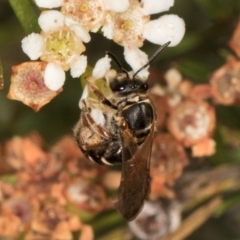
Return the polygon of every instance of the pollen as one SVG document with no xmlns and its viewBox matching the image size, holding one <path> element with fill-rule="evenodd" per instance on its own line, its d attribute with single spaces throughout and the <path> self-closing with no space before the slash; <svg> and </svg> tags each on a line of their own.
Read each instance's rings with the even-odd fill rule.
<svg viewBox="0 0 240 240">
<path fill-rule="evenodd" d="M 61 66 L 65 71 L 69 70 L 70 66 L 77 56 L 81 54 L 85 50 L 85 46 L 84 46 L 79 38 L 77 38 L 73 31 L 72 31 L 67 27 L 62 27 L 56 31 L 48 33 L 42 33 L 45 43 L 45 47 L 42 54 L 41 59 L 43 61 L 52 62 L 57 64 Z"/>
<path fill-rule="evenodd" d="M 88 11 L 88 9 L 89 9 L 87 4 L 85 3 L 83 3 L 80 8 L 81 11 L 84 12 Z"/>
<path fill-rule="evenodd" d="M 129 29 L 133 26 L 133 22 L 131 20 L 127 20 L 126 22 L 125 20 L 123 27 L 124 25 L 124 29 Z"/>
</svg>

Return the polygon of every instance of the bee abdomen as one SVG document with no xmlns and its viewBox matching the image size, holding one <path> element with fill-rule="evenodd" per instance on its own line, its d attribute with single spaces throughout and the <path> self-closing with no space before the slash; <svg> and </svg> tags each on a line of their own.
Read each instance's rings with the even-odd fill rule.
<svg viewBox="0 0 240 240">
<path fill-rule="evenodd" d="M 122 116 L 123 116 L 128 126 L 133 132 L 136 138 L 145 140 L 144 139 L 148 134 L 154 120 L 154 111 L 150 103 L 148 102 L 140 102 L 133 104 L 124 108 L 122 112 Z"/>
</svg>

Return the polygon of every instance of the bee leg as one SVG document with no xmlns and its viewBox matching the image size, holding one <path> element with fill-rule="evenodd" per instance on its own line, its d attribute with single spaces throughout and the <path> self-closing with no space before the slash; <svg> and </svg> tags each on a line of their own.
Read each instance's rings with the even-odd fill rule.
<svg viewBox="0 0 240 240">
<path fill-rule="evenodd" d="M 104 155 L 106 151 L 109 147 L 113 141 L 113 137 L 111 133 L 104 128 L 97 124 L 92 117 L 87 107 L 86 101 L 83 98 L 82 103 L 82 111 L 81 116 L 79 121 L 76 125 L 74 129 L 74 134 L 76 141 L 78 144 L 80 148 L 85 155 L 85 156 L 94 161 L 100 164 L 105 164 L 108 162 L 106 161 L 104 162 Z"/>
<path fill-rule="evenodd" d="M 113 105 L 104 95 L 95 85 L 92 78 L 90 77 L 86 79 L 88 86 L 90 89 L 97 97 L 100 101 L 101 102 L 106 105 L 111 107 L 112 108 L 117 109 L 117 106 Z"/>
<path fill-rule="evenodd" d="M 82 123 L 84 127 L 91 129 L 91 130 L 93 133 L 98 135 L 104 139 L 109 140 L 113 139 L 112 138 L 112 135 L 107 130 L 96 123 L 90 114 L 87 107 L 86 101 L 83 98 L 82 103 L 83 107 L 82 108 Z"/>
</svg>

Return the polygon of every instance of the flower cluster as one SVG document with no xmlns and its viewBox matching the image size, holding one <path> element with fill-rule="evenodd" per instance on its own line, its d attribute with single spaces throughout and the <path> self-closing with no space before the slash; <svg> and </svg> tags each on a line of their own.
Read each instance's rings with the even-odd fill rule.
<svg viewBox="0 0 240 240">
<path fill-rule="evenodd" d="M 158 131 L 153 143 L 151 165 L 151 175 L 152 179 L 151 184 L 152 193 L 150 195 L 150 199 L 157 199 L 160 197 L 174 198 L 175 194 L 170 187 L 171 187 L 182 173 L 183 169 L 188 163 L 188 157 L 185 150 L 190 148 L 193 157 L 202 157 L 214 155 L 216 144 L 212 138 L 215 128 L 216 123 L 215 108 L 214 104 L 231 105 L 239 105 L 240 101 L 240 61 L 238 60 L 240 51 L 240 43 L 239 39 L 240 33 L 240 20 L 231 38 L 229 45 L 236 55 L 228 57 L 226 63 L 218 69 L 210 76 L 209 83 L 195 85 L 187 79 L 184 79 L 177 69 L 173 68 L 169 70 L 165 73 L 163 81 L 158 80 L 157 83 L 150 83 L 154 86 L 150 90 L 150 96 L 155 105 L 158 118 L 157 117 L 156 127 Z"/>
<path fill-rule="evenodd" d="M 5 160 L 8 166 L 8 171 L 13 174 L 4 175 L 0 175 L 0 238 L 12 239 L 16 239 L 23 233 L 26 240 L 39 239 L 39 240 L 52 239 L 73 239 L 72 232 L 80 232 L 79 239 L 94 239 L 92 227 L 83 222 L 87 219 L 91 219 L 96 213 L 109 208 L 104 186 L 99 184 L 106 169 L 102 166 L 98 166 L 85 158 L 76 145 L 73 139 L 69 137 L 65 137 L 52 147 L 51 149 L 47 150 L 44 142 L 38 134 L 33 133 L 25 137 L 20 137 L 16 136 L 10 140 L 2 147 L 4 153 L 0 158 Z M 85 219 L 78 216 L 85 216 Z"/>
<path fill-rule="evenodd" d="M 108 192 L 116 191 L 119 185 L 121 177 L 121 172 L 114 170 L 108 170 L 107 167 L 99 165 L 85 158 L 71 137 L 65 136 L 49 149 L 38 133 L 34 132 L 24 137 L 15 136 L 3 145 L 0 145 L 0 158 L 5 160 L 0 170 L 0 238 L 16 239 L 21 235 L 27 240 L 40 239 L 38 240 L 53 239 L 59 239 L 74 240 L 72 232 L 79 233 L 79 240 L 87 239 L 89 240 L 94 239 L 94 233 L 92 227 L 86 223 L 99 213 L 114 208 Z M 145 225 L 145 221 L 150 221 L 146 228 L 150 227 L 154 227 L 151 234 L 159 236 L 166 235 L 169 231 L 173 231 L 180 223 L 181 207 L 175 200 L 171 200 L 167 206 L 166 203 L 154 200 L 146 202 L 142 211 L 139 215 L 129 226 L 134 235 L 138 235 L 135 228 L 139 225 Z M 169 167 L 164 169 L 153 171 L 152 177 L 160 174 L 156 171 L 161 171 L 162 179 L 166 178 L 169 183 L 169 179 L 167 171 L 171 171 Z M 159 154 L 158 143 L 154 142 L 154 155 Z M 153 183 L 152 188 L 153 195 L 158 195 L 158 189 L 153 187 Z M 147 211 L 152 208 L 157 210 Z M 161 226 L 161 231 L 156 231 Z M 154 166 L 159 165 L 155 161 Z M 169 148 L 174 150 L 174 146 Z M 180 149 L 180 154 L 183 154 Z"/>
<path fill-rule="evenodd" d="M 165 127 L 174 138 L 180 144 L 185 148 L 191 148 L 193 156 L 197 157 L 210 156 L 215 152 L 215 143 L 212 137 L 215 126 L 215 112 L 214 107 L 204 100 L 211 98 L 212 96 L 212 89 L 210 84 L 204 84 L 194 85 L 188 80 L 183 78 L 177 69 L 171 69 L 166 72 L 165 77 L 166 84 L 164 88 L 160 84 L 155 84 L 151 90 L 151 92 L 158 116 L 161 116 L 157 125 L 159 131 L 163 131 Z M 176 147 L 179 156 L 181 156 L 182 162 L 186 164 L 186 161 L 184 155 L 180 154 L 180 147 Z M 170 151 L 172 156 L 174 155 L 174 151 Z"/>
<path fill-rule="evenodd" d="M 42 76 L 41 82 L 51 91 L 56 92 L 61 91 L 63 85 L 65 81 L 65 71 L 69 70 L 73 78 L 80 77 L 85 71 L 87 64 L 87 58 L 83 53 L 86 49 L 84 44 L 90 42 L 92 35 L 90 32 L 95 33 L 100 30 L 105 37 L 112 40 L 119 45 L 123 46 L 125 59 L 135 72 L 148 61 L 148 55 L 138 48 L 143 46 L 144 40 L 147 40 L 155 44 L 162 45 L 171 40 L 170 46 L 176 46 L 181 40 L 185 32 L 185 25 L 183 20 L 175 14 L 161 15 L 158 19 L 151 20 L 150 15 L 167 11 L 174 4 L 174 0 L 165 1 L 135 0 L 80 0 L 34 0 L 37 6 L 44 9 L 39 16 L 38 21 L 41 29 L 41 33 L 31 33 L 22 40 L 22 49 L 28 55 L 31 60 L 42 60 L 34 65 L 30 62 L 21 65 L 22 71 L 27 72 L 24 68 L 31 69 L 34 73 L 39 71 L 39 65 L 43 65 L 42 71 L 37 74 Z M 19 100 L 28 105 L 37 111 L 52 98 L 47 96 L 43 101 L 34 100 L 40 102 L 36 108 L 36 103 L 32 101 L 33 92 L 24 96 L 28 90 L 24 79 L 21 87 L 21 75 L 12 73 L 12 87 L 8 98 Z M 149 74 L 147 69 L 138 74 L 146 80 Z M 35 82 L 35 78 L 28 75 L 29 82 Z M 35 93 L 39 90 L 43 89 L 35 88 Z M 14 84 L 17 78 L 18 84 Z"/>
</svg>

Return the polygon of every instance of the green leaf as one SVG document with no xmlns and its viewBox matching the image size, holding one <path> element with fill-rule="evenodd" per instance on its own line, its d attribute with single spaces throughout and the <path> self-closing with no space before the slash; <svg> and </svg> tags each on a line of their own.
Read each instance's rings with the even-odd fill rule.
<svg viewBox="0 0 240 240">
<path fill-rule="evenodd" d="M 216 146 L 216 153 L 212 156 L 208 158 L 208 162 L 209 162 L 214 165 L 217 165 L 222 164 L 228 161 L 229 159 L 229 157 L 227 153 L 226 154 L 226 150 L 224 142 L 222 138 L 222 136 L 219 130 L 219 128 L 216 128 L 215 133 L 214 139 L 215 139 L 217 143 Z"/>
<path fill-rule="evenodd" d="M 219 207 L 215 214 L 215 217 L 219 217 L 232 207 L 240 202 L 240 193 L 238 193 L 238 194 L 234 196 L 227 200 L 225 200 L 221 206 L 222 207 Z"/>
<path fill-rule="evenodd" d="M 40 28 L 38 24 L 38 17 L 34 9 L 32 4 L 31 4 L 30 0 L 9 0 L 9 2 L 18 19 L 26 34 L 29 34 L 33 32 L 39 32 L 40 30 Z"/>
<path fill-rule="evenodd" d="M 121 226 L 125 223 L 121 216 L 114 210 L 113 211 L 105 212 L 104 212 L 101 214 L 100 214 L 90 223 L 93 228 L 95 233 L 97 236 L 101 236 L 105 234 L 111 230 L 113 230 Z"/>
<path fill-rule="evenodd" d="M 207 82 L 208 76 L 209 71 L 206 65 L 202 62 L 192 59 L 189 58 L 189 59 L 186 58 L 179 63 L 178 68 L 181 73 L 185 76 L 189 78 L 193 81 L 197 83 L 199 82 L 203 83 Z"/>
</svg>

